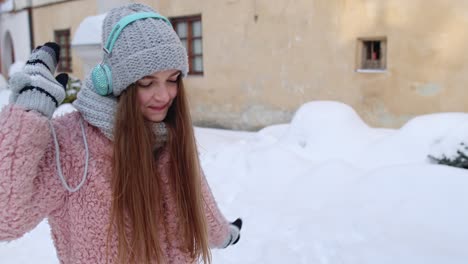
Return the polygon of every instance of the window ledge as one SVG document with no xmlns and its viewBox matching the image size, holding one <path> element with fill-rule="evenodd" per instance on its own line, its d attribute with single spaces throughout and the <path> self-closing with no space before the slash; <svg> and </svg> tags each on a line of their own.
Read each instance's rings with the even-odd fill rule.
<svg viewBox="0 0 468 264">
<path fill-rule="evenodd" d="M 373 70 L 375 69 L 359 69 L 355 72 L 362 73 L 385 73 L 388 71 L 385 69 L 380 69 L 382 70 L 377 69 Z"/>
<path fill-rule="evenodd" d="M 204 74 L 187 74 L 186 78 L 200 78 L 204 77 Z"/>
</svg>

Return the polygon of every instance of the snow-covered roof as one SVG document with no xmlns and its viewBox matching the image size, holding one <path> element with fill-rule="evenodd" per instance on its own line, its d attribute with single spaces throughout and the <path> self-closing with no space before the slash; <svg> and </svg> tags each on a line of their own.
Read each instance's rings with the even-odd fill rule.
<svg viewBox="0 0 468 264">
<path fill-rule="evenodd" d="M 80 24 L 74 35 L 72 42 L 72 46 L 84 45 L 101 44 L 102 24 L 105 17 L 106 13 L 95 16 L 90 16 L 85 18 Z"/>
</svg>

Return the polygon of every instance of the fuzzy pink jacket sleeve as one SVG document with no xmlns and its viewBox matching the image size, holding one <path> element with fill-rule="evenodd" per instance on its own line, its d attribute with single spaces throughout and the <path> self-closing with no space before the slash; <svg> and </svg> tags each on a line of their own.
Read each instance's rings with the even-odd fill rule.
<svg viewBox="0 0 468 264">
<path fill-rule="evenodd" d="M 204 207 L 208 223 L 208 231 L 210 246 L 213 248 L 222 248 L 227 242 L 230 238 L 229 227 L 229 222 L 225 218 L 219 209 L 206 179 L 205 175 L 202 172 L 202 188 L 204 203 Z"/>
<path fill-rule="evenodd" d="M 0 112 L 0 240 L 12 240 L 20 237 L 27 232 L 31 230 L 54 210 L 62 204 L 65 198 L 64 189 L 61 185 L 56 172 L 52 149 L 50 129 L 47 118 L 33 111 L 26 111 L 18 106 L 8 105 Z"/>
</svg>

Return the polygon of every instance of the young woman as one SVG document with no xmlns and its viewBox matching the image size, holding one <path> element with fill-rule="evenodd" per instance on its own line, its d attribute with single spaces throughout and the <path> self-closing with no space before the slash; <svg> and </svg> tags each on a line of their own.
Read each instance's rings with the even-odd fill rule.
<svg viewBox="0 0 468 264">
<path fill-rule="evenodd" d="M 187 54 L 178 37 L 167 20 L 145 5 L 132 4 L 109 11 L 103 23 L 103 42 L 105 44 L 102 63 L 94 68 L 74 104 L 78 111 L 51 121 L 52 113 L 65 97 L 64 87 L 69 76 L 61 74 L 56 78 L 52 77 L 60 54 L 58 44 L 48 43 L 35 49 L 22 72 L 11 77 L 10 84 L 12 91 L 11 104 L 0 113 L 0 209 L 0 240 L 12 240 L 20 237 L 47 217 L 52 231 L 52 236 L 61 263 L 195 263 L 199 261 L 211 262 L 210 248 L 223 248 L 236 243 L 240 239 L 241 219 L 229 223 L 220 212 L 200 167 L 196 145 L 182 80 L 188 72 Z"/>
</svg>

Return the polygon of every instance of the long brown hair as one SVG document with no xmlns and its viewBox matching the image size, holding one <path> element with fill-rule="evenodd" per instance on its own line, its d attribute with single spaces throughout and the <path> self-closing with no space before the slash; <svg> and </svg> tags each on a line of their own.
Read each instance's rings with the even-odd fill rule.
<svg viewBox="0 0 468 264">
<path fill-rule="evenodd" d="M 116 115 L 114 131 L 113 172 L 111 181 L 112 197 L 111 217 L 108 240 L 109 246 L 110 236 L 114 226 L 117 235 L 118 245 L 118 253 L 117 260 L 121 263 L 150 263 L 156 260 L 156 264 L 165 262 L 158 238 L 160 233 L 165 231 L 157 229 L 164 213 L 162 204 L 161 189 L 162 184 L 156 164 L 158 156 L 153 154 L 153 148 L 155 140 L 153 133 L 142 115 L 137 99 L 137 89 L 136 85 L 131 85 L 120 96 Z M 176 199 L 177 214 L 180 219 L 183 250 L 189 253 L 193 261 L 202 260 L 206 263 L 211 263 L 211 256 L 208 243 L 207 223 L 204 212 L 201 184 L 201 172 L 190 114 L 182 80 L 178 79 L 178 93 L 173 102 L 164 121 L 168 130 L 168 139 L 165 146 L 170 154 L 170 168 L 169 183 Z"/>
</svg>

